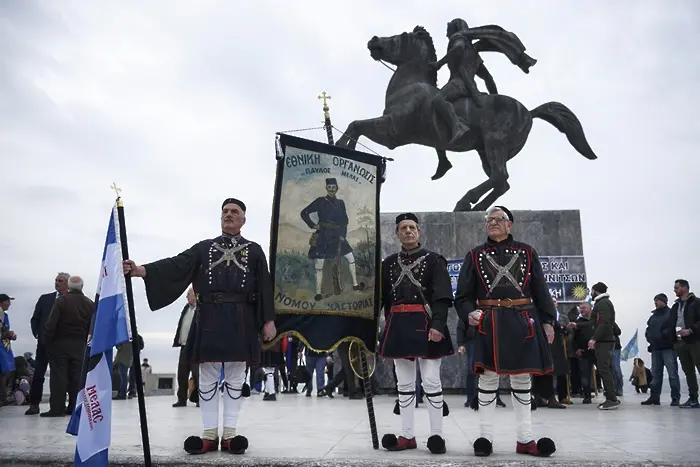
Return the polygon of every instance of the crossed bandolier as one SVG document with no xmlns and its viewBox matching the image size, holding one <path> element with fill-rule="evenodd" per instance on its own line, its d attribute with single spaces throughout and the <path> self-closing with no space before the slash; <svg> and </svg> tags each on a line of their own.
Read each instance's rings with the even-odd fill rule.
<svg viewBox="0 0 700 467">
<path fill-rule="evenodd" d="M 415 277 L 412 270 L 417 268 L 427 257 L 427 254 L 420 257 L 411 263 L 405 264 L 401 261 L 400 257 L 396 260 L 401 270 L 398 278 L 392 285 L 392 291 L 398 287 L 404 278 L 408 278 L 410 282 L 416 286 L 423 300 L 426 311 L 432 318 L 432 311 L 423 294 L 423 286 Z"/>
<path fill-rule="evenodd" d="M 510 270 L 515 264 L 519 257 L 518 255 L 514 255 L 506 265 L 502 266 L 497 263 L 491 255 L 485 255 L 488 262 L 494 267 L 497 272 L 496 276 L 489 287 L 489 292 L 492 292 L 497 285 L 505 278 L 511 282 L 515 287 L 516 289 L 520 290 L 522 295 L 521 285 L 513 275 Z"/>
<path fill-rule="evenodd" d="M 236 257 L 236 253 L 246 248 L 250 244 L 248 243 L 236 245 L 230 248 L 224 247 L 216 243 L 212 243 L 212 247 L 222 253 L 222 256 L 216 261 L 210 265 L 209 270 L 211 271 L 213 268 L 226 261 L 226 266 L 229 266 L 232 261 L 236 267 L 247 273 L 249 272 L 247 265 L 241 264 Z"/>
</svg>

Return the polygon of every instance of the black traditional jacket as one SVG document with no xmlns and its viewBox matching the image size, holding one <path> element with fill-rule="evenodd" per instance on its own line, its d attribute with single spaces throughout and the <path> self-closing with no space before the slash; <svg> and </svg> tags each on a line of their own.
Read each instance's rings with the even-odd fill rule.
<svg viewBox="0 0 700 467">
<path fill-rule="evenodd" d="M 275 319 L 273 288 L 266 257 L 260 245 L 239 235 L 234 237 L 225 234 L 216 238 L 201 241 L 176 256 L 163 259 L 144 265 L 147 273 L 144 279 L 149 307 L 154 311 L 166 307 L 182 296 L 191 283 L 195 293 L 204 300 L 200 303 L 197 312 L 212 305 L 207 303 L 215 293 L 247 295 L 250 307 L 255 307 L 256 329 L 261 330 L 265 323 Z"/>
<path fill-rule="evenodd" d="M 412 250 L 408 251 L 404 249 L 399 253 L 392 254 L 383 260 L 382 267 L 382 296 L 384 312 L 387 319 L 393 305 L 402 304 L 412 304 L 429 305 L 432 315 L 430 327 L 445 335 L 448 311 L 452 304 L 453 294 L 446 260 L 440 255 L 420 247 Z M 410 279 L 416 280 L 417 284 Z"/>
<path fill-rule="evenodd" d="M 554 325 L 557 319 L 557 314 L 544 275 L 538 255 L 534 248 L 526 243 L 515 241 L 510 234 L 507 239 L 497 243 L 489 238 L 484 244 L 470 250 L 467 254 L 460 271 L 455 299 L 455 307 L 460 318 L 468 325 L 468 314 L 480 308 L 476 305 L 478 300 L 512 299 L 531 298 L 538 313 L 539 320 L 542 324 L 547 323 Z"/>
</svg>

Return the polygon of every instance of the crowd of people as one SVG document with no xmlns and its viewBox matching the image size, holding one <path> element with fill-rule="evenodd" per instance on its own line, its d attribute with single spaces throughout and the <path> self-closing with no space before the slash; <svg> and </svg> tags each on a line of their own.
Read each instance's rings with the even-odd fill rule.
<svg viewBox="0 0 700 467">
<path fill-rule="evenodd" d="M 84 283 L 81 277 L 62 272 L 54 279 L 54 291 L 40 296 L 30 320 L 31 330 L 37 342 L 35 355 L 28 351 L 21 356 L 14 356 L 10 342 L 17 339 L 17 335 L 11 328 L 8 311 L 14 298 L 6 294 L 0 294 L 0 308 L 3 312 L 2 341 L 3 346 L 0 350 L 0 406 L 11 405 L 28 405 L 25 415 L 38 415 L 42 417 L 59 417 L 70 416 L 75 409 L 92 315 L 95 310 L 94 302 L 83 294 Z M 126 399 L 135 396 L 135 373 L 131 371 L 133 357 L 131 341 L 116 347 L 116 353 L 113 364 L 113 381 L 117 393 L 113 399 Z M 49 409 L 40 413 L 46 378 L 49 374 Z M 139 334 L 135 337 L 143 350 L 143 340 Z M 145 361 L 145 369 L 149 364 Z"/>
</svg>

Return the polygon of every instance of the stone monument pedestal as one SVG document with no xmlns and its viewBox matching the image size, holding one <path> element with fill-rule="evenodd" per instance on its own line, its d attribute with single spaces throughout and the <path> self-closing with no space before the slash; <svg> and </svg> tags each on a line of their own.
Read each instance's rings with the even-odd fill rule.
<svg viewBox="0 0 700 467">
<path fill-rule="evenodd" d="M 550 211 L 512 211 L 514 218 L 512 234 L 516 239 L 532 245 L 538 252 L 552 294 L 558 298 L 561 312 L 565 313 L 588 296 L 584 262 L 580 214 L 578 210 L 554 210 Z M 415 212 L 420 221 L 421 233 L 421 243 L 428 249 L 440 253 L 447 259 L 453 281 L 453 291 L 462 261 L 469 250 L 487 239 L 483 212 Z M 443 359 L 441 374 L 443 389 L 446 393 L 465 392 L 467 369 L 467 356 L 454 355 Z M 400 244 L 395 234 L 395 218 L 399 213 L 381 213 L 381 248 L 383 258 L 399 250 Z M 383 390 L 394 388 L 395 384 L 392 369 L 393 361 L 378 358 L 374 377 L 378 387 Z M 454 308 L 450 308 L 447 325 L 456 349 L 458 317 Z"/>
</svg>

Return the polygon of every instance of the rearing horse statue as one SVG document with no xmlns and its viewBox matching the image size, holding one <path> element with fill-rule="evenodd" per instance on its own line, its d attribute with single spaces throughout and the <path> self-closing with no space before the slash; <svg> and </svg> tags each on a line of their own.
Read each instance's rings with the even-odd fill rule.
<svg viewBox="0 0 700 467">
<path fill-rule="evenodd" d="M 412 32 L 383 38 L 374 37 L 367 43 L 372 59 L 388 62 L 397 66 L 386 89 L 384 113 L 381 117 L 352 121 L 336 145 L 353 149 L 361 135 L 389 149 L 411 144 L 418 144 L 436 149 L 441 165 L 433 179 L 439 178 L 451 166 L 446 158 L 446 151 L 461 152 L 476 150 L 481 160 L 483 169 L 488 179 L 470 190 L 457 202 L 454 211 L 484 211 L 509 190 L 507 162 L 518 154 L 526 143 L 534 118 L 545 120 L 566 136 L 573 148 L 588 160 L 598 159 L 587 142 L 581 123 L 572 111 L 559 102 L 548 102 L 530 111 L 516 99 L 502 94 L 485 94 L 461 97 L 452 103 L 456 115 L 463 127 L 469 128 L 454 140 L 450 128 L 450 124 L 436 112 L 434 102 L 440 91 L 437 87 L 436 52 L 431 36 L 422 26 L 416 26 Z"/>
</svg>

